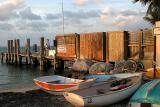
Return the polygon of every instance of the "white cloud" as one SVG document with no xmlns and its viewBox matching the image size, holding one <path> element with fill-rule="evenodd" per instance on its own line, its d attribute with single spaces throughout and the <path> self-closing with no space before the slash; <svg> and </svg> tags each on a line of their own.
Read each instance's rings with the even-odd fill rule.
<svg viewBox="0 0 160 107">
<path fill-rule="evenodd" d="M 0 3 L 0 21 L 5 21 L 10 19 L 14 17 L 17 17 L 18 15 L 15 10 L 18 9 L 22 8 L 25 2 L 24 0 L 6 0 Z"/>
<path fill-rule="evenodd" d="M 125 16 L 120 14 L 120 15 L 115 16 L 114 20 L 115 18 L 114 24 L 118 26 L 122 26 L 126 25 L 130 23 L 136 23 L 134 22 L 138 21 L 139 17 L 133 16 Z"/>
<path fill-rule="evenodd" d="M 41 18 L 41 16 L 34 13 L 32 11 L 30 7 L 28 7 L 26 8 L 22 11 L 19 13 L 22 19 L 36 20 L 40 20 Z"/>
<path fill-rule="evenodd" d="M 100 17 L 99 17 L 102 22 L 106 22 L 109 17 L 109 15 L 111 15 L 113 11 L 112 7 L 110 6 L 105 6 L 105 8 L 103 8 L 99 14 Z"/>
</svg>

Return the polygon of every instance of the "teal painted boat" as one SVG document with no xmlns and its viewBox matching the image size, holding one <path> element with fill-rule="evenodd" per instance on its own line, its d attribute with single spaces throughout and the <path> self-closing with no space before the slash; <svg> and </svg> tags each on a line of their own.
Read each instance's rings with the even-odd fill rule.
<svg viewBox="0 0 160 107">
<path fill-rule="evenodd" d="M 130 100 L 130 103 L 131 105 L 138 104 L 138 103 L 141 104 L 143 103 L 144 104 L 159 105 L 157 106 L 160 107 L 160 79 L 155 79 L 141 86 L 132 97 Z M 132 107 L 134 107 L 133 105 Z M 138 107 L 137 105 L 136 107 Z"/>
</svg>

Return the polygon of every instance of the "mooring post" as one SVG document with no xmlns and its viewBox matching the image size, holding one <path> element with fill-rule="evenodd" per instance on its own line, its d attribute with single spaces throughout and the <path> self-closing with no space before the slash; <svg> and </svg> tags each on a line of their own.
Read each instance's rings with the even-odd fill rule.
<svg viewBox="0 0 160 107">
<path fill-rule="evenodd" d="M 11 53 L 10 51 L 11 55 L 11 62 L 13 65 L 14 56 L 13 51 L 14 53 L 13 41 L 14 40 L 9 41 L 12 43 L 10 43 L 11 47 Z"/>
<path fill-rule="evenodd" d="M 14 61 L 17 65 L 17 56 L 16 52 L 17 50 L 16 39 L 14 41 Z"/>
<path fill-rule="evenodd" d="M 45 70 L 45 63 L 44 50 L 45 50 L 44 47 L 44 37 L 41 37 L 40 42 L 40 69 L 41 71 Z"/>
<path fill-rule="evenodd" d="M 27 64 L 31 64 L 31 60 L 30 51 L 30 39 L 28 37 L 27 42 Z"/>
<path fill-rule="evenodd" d="M 18 64 L 21 65 L 22 61 L 22 59 L 20 55 L 19 56 L 20 52 L 20 40 L 18 39 L 17 38 L 16 43 L 17 52 L 16 52 Z"/>
<path fill-rule="evenodd" d="M 8 53 L 7 58 L 8 56 L 7 60 L 8 58 L 7 64 L 10 60 L 10 40 L 8 40 Z"/>
<path fill-rule="evenodd" d="M 54 48 L 56 53 L 57 52 L 57 40 L 53 40 L 53 50 Z M 54 56 L 54 72 L 56 69 L 56 61 L 57 63 L 56 58 L 56 54 Z"/>
<path fill-rule="evenodd" d="M 33 47 L 33 51 L 36 52 L 37 52 L 37 44 L 34 44 Z"/>
<path fill-rule="evenodd" d="M 3 63 L 3 61 L 4 53 L 2 51 L 1 56 L 1 63 Z"/>
<path fill-rule="evenodd" d="M 8 53 L 5 53 L 5 55 L 6 65 L 8 62 Z"/>
</svg>

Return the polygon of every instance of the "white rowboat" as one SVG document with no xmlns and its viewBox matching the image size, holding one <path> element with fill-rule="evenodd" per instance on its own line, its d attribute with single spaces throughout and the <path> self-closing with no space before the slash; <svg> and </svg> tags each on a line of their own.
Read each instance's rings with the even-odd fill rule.
<svg viewBox="0 0 160 107">
<path fill-rule="evenodd" d="M 127 76 L 127 74 L 122 74 L 126 77 L 129 77 L 126 79 L 130 79 L 131 80 L 129 84 L 132 84 L 125 87 L 125 88 L 114 91 L 112 90 L 111 85 L 114 81 L 110 82 L 106 82 L 106 83 L 93 86 L 89 88 L 78 90 L 71 92 L 65 92 L 64 95 L 65 99 L 71 103 L 72 104 L 78 107 L 87 106 L 101 106 L 113 104 L 125 99 L 131 95 L 139 87 L 141 83 L 141 79 L 142 75 L 141 73 L 137 74 L 130 74 L 129 73 L 130 77 Z"/>
</svg>

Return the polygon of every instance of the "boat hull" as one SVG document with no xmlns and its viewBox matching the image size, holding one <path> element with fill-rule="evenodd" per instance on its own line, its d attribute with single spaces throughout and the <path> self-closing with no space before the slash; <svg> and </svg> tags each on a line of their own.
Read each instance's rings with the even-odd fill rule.
<svg viewBox="0 0 160 107">
<path fill-rule="evenodd" d="M 141 77 L 140 80 L 135 84 L 130 87 L 126 88 L 128 89 L 121 90 L 114 92 L 114 91 L 110 93 L 96 95 L 83 97 L 77 94 L 73 93 L 66 92 L 64 95 L 65 99 L 71 103 L 72 104 L 78 107 L 87 106 L 99 106 L 110 105 L 116 103 L 125 99 L 132 95 L 141 84 Z"/>
<path fill-rule="evenodd" d="M 85 81 L 83 80 L 76 79 L 70 78 L 66 78 L 65 80 L 65 77 L 59 76 L 45 76 L 47 77 L 42 77 L 35 79 L 34 80 L 35 84 L 45 91 L 50 93 L 53 94 L 60 95 L 67 91 L 68 92 L 73 91 L 78 89 L 87 88 L 94 84 L 96 80 L 97 79 L 90 79 Z M 58 81 L 63 81 L 63 84 L 62 82 L 56 83 L 54 83 Z M 65 82 L 67 83 L 64 83 Z"/>
</svg>

